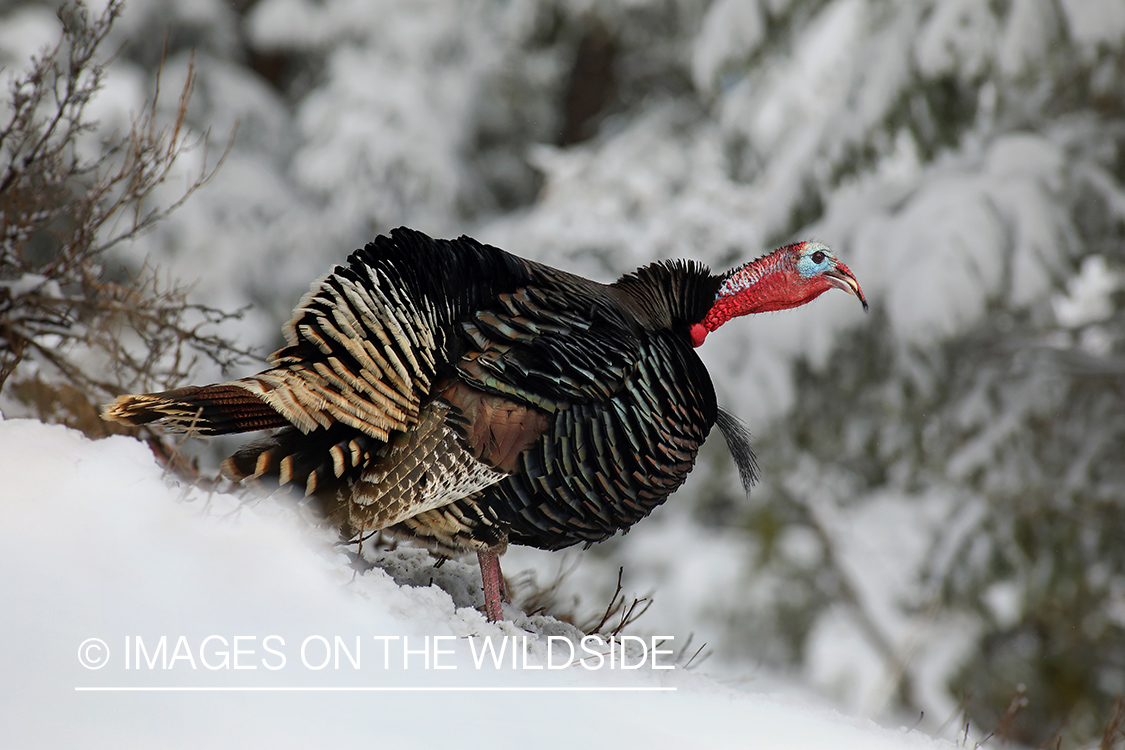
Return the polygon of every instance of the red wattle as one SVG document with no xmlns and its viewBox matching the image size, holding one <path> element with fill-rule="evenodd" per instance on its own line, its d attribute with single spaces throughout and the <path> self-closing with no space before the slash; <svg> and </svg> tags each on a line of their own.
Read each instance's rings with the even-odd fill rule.
<svg viewBox="0 0 1125 750">
<path fill-rule="evenodd" d="M 696 323 L 691 325 L 689 330 L 694 347 L 699 347 L 704 341 L 709 333 L 708 329 L 699 323 Z"/>
</svg>

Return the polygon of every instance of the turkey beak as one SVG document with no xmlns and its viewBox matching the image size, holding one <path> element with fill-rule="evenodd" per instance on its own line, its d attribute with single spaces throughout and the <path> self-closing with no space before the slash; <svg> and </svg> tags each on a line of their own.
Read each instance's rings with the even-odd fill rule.
<svg viewBox="0 0 1125 750">
<path fill-rule="evenodd" d="M 835 267 L 824 272 L 824 276 L 829 284 L 857 297 L 861 303 L 865 312 L 867 312 L 869 307 L 858 282 L 854 275 L 846 265 L 838 262 Z"/>
</svg>

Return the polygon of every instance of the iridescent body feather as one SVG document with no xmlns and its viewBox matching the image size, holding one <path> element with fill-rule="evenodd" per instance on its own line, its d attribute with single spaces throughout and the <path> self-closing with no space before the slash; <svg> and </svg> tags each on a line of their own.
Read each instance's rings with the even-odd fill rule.
<svg viewBox="0 0 1125 750">
<path fill-rule="evenodd" d="M 756 470 L 744 427 L 719 411 L 710 378 L 694 350 L 712 330 L 736 315 L 803 304 L 834 285 L 864 299 L 852 274 L 821 244 L 800 242 L 721 276 L 694 262 L 662 262 L 641 268 L 611 284 L 600 284 L 467 239 L 437 240 L 400 228 L 357 251 L 303 296 L 285 330 L 287 346 L 272 356 L 268 370 L 233 382 L 120 398 L 105 409 L 105 418 L 138 424 L 160 421 L 172 429 L 207 435 L 273 429 L 270 437 L 241 449 L 223 464 L 231 478 L 271 476 L 304 489 L 349 536 L 378 529 L 413 537 L 446 554 L 476 550 L 481 556 L 489 618 L 499 618 L 497 555 L 510 543 L 553 549 L 602 540 L 644 518 L 682 484 L 712 426 L 719 421 L 748 488 Z"/>
</svg>

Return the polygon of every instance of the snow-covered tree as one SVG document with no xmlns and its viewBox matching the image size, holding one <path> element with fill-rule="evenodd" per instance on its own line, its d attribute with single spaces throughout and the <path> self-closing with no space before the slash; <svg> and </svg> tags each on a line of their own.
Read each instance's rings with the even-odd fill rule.
<svg viewBox="0 0 1125 750">
<path fill-rule="evenodd" d="M 611 586 L 620 563 L 631 587 L 656 589 L 652 619 L 712 634 L 710 646 L 734 664 L 769 663 L 870 714 L 918 715 L 935 728 L 965 711 L 973 725 L 1037 745 L 1057 734 L 1078 743 L 1100 734 L 1115 694 L 1125 692 L 1125 31 L 1125 5 L 1116 0 L 535 0 L 246 0 L 133 0 L 114 32 L 124 52 L 110 67 L 97 111 L 107 133 L 139 110 L 168 29 L 170 74 L 186 69 L 193 50 L 198 80 L 185 127 L 239 133 L 214 181 L 123 256 L 151 259 L 197 285 L 198 302 L 225 308 L 255 302 L 241 329 L 245 344 L 268 350 L 294 301 L 309 281 L 374 233 L 405 223 L 438 235 L 464 234 L 604 280 L 658 257 L 694 257 L 723 268 L 796 236 L 828 242 L 859 276 L 873 308 L 866 319 L 843 296 L 720 331 L 704 350 L 722 400 L 756 431 L 764 480 L 747 501 L 721 451 L 713 450 L 678 497 L 633 534 L 590 551 L 592 574 Z M 0 52 L 10 70 L 51 17 L 50 3 L 22 2 L 0 16 Z"/>
</svg>

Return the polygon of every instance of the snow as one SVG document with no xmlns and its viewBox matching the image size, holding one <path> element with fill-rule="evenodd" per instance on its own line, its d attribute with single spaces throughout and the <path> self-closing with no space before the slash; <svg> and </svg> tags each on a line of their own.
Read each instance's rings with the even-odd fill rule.
<svg viewBox="0 0 1125 750">
<path fill-rule="evenodd" d="M 97 122 L 96 132 L 87 135 L 87 142 L 83 144 L 86 157 L 93 159 L 100 155 L 103 142 L 114 134 L 128 134 L 133 123 L 147 106 L 147 75 L 138 66 L 119 60 L 113 64 L 112 74 L 107 76 L 105 84 L 87 105 L 87 115 Z"/>
<path fill-rule="evenodd" d="M 1122 286 L 1124 280 L 1117 274 L 1109 270 L 1105 258 L 1099 255 L 1092 255 L 1083 260 L 1079 274 L 1067 282 L 1067 294 L 1054 297 L 1051 301 L 1060 324 L 1069 328 L 1078 327 L 1107 318 L 1114 310 L 1109 296 Z"/>
<path fill-rule="evenodd" d="M 852 73 L 855 57 L 852 51 L 864 27 L 865 5 L 859 0 L 829 4 L 795 43 L 790 55 L 760 86 L 752 86 L 747 93 L 747 99 L 756 103 L 746 108 L 753 113 L 746 124 L 755 148 L 764 152 L 780 152 L 817 145 L 820 133 L 814 132 L 825 124 L 820 114 L 825 108 L 834 108 L 847 92 L 846 84 Z M 788 172 L 790 158 L 774 156 L 776 180 Z"/>
<path fill-rule="evenodd" d="M 48 279 L 41 274 L 25 273 L 16 279 L 0 281 L 0 287 L 4 288 L 12 297 L 36 293 L 46 297 L 61 297 L 61 292 L 57 281 Z"/>
<path fill-rule="evenodd" d="M 363 237 L 371 226 L 405 223 L 433 232 L 443 229 L 460 201 L 472 202 L 473 180 L 461 161 L 476 120 L 480 89 L 504 62 L 508 38 L 526 16 L 517 3 L 510 7 L 467 0 L 455 4 L 454 13 L 444 2 L 354 2 L 350 0 L 316 3 L 273 0 L 256 4 L 246 23 L 253 40 L 267 49 L 298 37 L 308 44 L 333 46 L 324 71 L 325 81 L 299 105 L 296 121 L 304 141 L 295 152 L 292 167 L 297 180 L 326 196 L 332 219 Z M 433 40 L 425 46 L 415 43 L 423 35 Z M 353 185 L 353 190 L 338 191 L 340 185 Z"/>
<path fill-rule="evenodd" d="M 820 487 L 808 493 L 819 500 L 813 506 L 820 528 L 833 530 L 835 559 L 857 599 L 851 606 L 835 606 L 819 619 L 809 637 L 810 657 L 807 662 L 807 679 L 853 711 L 874 716 L 887 709 L 902 664 L 914 663 L 924 686 L 940 685 L 970 649 L 975 629 L 968 619 L 937 608 L 938 593 L 917 582 L 918 570 L 924 569 L 933 539 L 949 545 L 948 537 L 956 535 L 956 527 L 949 522 L 956 516 L 957 493 L 938 487 L 905 503 L 898 493 L 874 494 L 855 507 L 842 507 L 832 500 L 832 491 Z M 930 694 L 926 704 L 937 716 L 948 717 L 957 714 L 957 705 L 945 694 Z M 867 621 L 886 639 L 887 654 L 872 644 Z"/>
<path fill-rule="evenodd" d="M 1022 718 L 1051 726 L 1097 726 L 1106 685 L 1122 684 L 1120 514 L 1103 509 L 1121 495 L 1121 397 L 1113 384 L 1122 367 L 1121 49 L 1125 45 L 1125 4 L 1119 0 L 131 0 L 105 48 L 120 51 L 90 107 L 101 123 L 90 143 L 122 129 L 154 86 L 154 69 L 169 24 L 172 30 L 160 112 L 167 119 L 193 49 L 198 78 L 186 126 L 199 136 L 210 127 L 212 165 L 237 120 L 235 144 L 219 174 L 154 231 L 106 261 L 157 265 L 162 276 L 193 284 L 192 301 L 228 309 L 251 306 L 225 333 L 265 355 L 308 284 L 376 234 L 404 223 L 445 238 L 464 234 L 605 282 L 639 265 L 670 256 L 730 268 L 793 239 L 829 244 L 857 275 L 873 308 L 833 292 L 800 309 L 731 322 L 699 349 L 723 404 L 755 432 L 764 482 L 747 501 L 718 446 L 711 445 L 681 492 L 633 532 L 583 553 L 552 554 L 514 548 L 506 557 L 509 573 L 526 566 L 545 576 L 579 559 L 565 596 L 580 596 L 584 613 L 606 600 L 623 565 L 627 595 L 653 593 L 655 604 L 641 626 L 677 634 L 715 652 L 706 670 L 755 691 L 815 689 L 845 711 L 937 731 L 968 693 L 992 690 L 1003 705 L 973 708 L 974 727 L 1003 712 L 1015 670 L 990 660 L 1056 597 L 1090 590 L 1103 600 L 1092 620 L 1119 623 L 1099 641 L 1082 642 L 1103 671 L 1091 678 L 1086 717 Z M 57 579 L 26 588 L 24 602 L 59 591 L 42 633 L 67 642 L 46 684 L 65 674 L 81 633 L 58 634 L 62 599 L 85 602 L 82 620 L 102 611 L 92 590 L 124 614 L 109 621 L 120 638 L 148 612 L 125 596 L 130 585 L 152 600 L 152 630 L 197 609 L 199 631 L 263 633 L 268 618 L 292 622 L 297 633 L 463 634 L 486 626 L 464 584 L 476 568 L 455 563 L 434 571 L 426 559 L 398 555 L 342 588 L 352 571 L 278 498 L 250 502 L 167 487 L 140 448 L 36 434 L 57 460 L 104 450 L 118 466 L 129 455 L 145 467 L 70 481 L 67 498 L 33 490 L 61 512 L 27 521 L 36 531 L 10 547 Z M 191 738 L 220 730 L 185 723 L 191 711 L 219 711 L 218 727 L 237 727 L 238 711 L 267 742 L 309 745 L 324 737 L 297 705 L 239 696 L 130 704 L 136 726 L 145 705 L 160 716 L 147 726 L 166 745 L 169 725 Z M 616 47 L 617 93 L 589 141 L 555 146 L 578 41 L 593 22 L 605 26 Z M 28 3 L 0 17 L 0 64 L 15 69 L 55 36 L 54 2 Z M 760 720 L 763 733 L 815 723 L 827 715 L 799 698 L 772 700 L 725 691 L 722 700 L 748 715 L 768 705 L 778 721 Z M 612 696 L 677 740 L 675 695 Z M 240 590 L 216 562 L 233 554 L 204 540 L 227 534 L 273 572 L 226 565 L 267 595 Z M 484 702 L 443 702 L 433 722 L 478 727 Z M 513 738 L 559 696 L 519 699 L 508 714 Z M 358 738 L 360 704 L 324 702 L 325 722 Z M 197 174 L 204 155 L 194 151 L 155 198 L 164 204 Z M 277 55 L 292 68 L 281 81 L 254 69 L 257 54 Z M 1015 545 L 1013 513 L 1040 532 L 1032 552 Z M 200 363 L 192 382 L 240 376 L 258 369 L 253 361 L 233 373 Z M 847 572 L 859 597 L 860 612 L 835 588 L 833 574 Z M 732 736 L 758 731 L 728 715 L 707 714 Z M 1079 565 L 1069 539 L 1106 535 Z M 561 716 L 592 715 L 594 703 L 569 695 Z M 908 712 L 892 692 L 901 671 L 913 690 Z M 624 717 L 624 729 L 596 726 L 610 740 L 643 731 Z M 1044 636 L 1043 652 L 1093 630 Z M 11 417 L 27 408 L 6 389 L 0 404 Z M 98 582 L 90 566 L 113 564 L 113 586 Z M 804 515 L 812 507 L 836 558 Z M 520 621 L 540 636 L 561 625 Z M 16 276 L 2 283 L 24 290 L 36 280 Z M 158 504 L 122 489 L 123 476 Z M 197 449 L 212 466 L 223 449 Z"/>
<path fill-rule="evenodd" d="M 1125 38 L 1125 6 L 1115 0 L 1062 0 L 1061 4 L 1066 14 L 1070 33 L 1080 44 L 1089 47 L 1111 46 Z"/>
<path fill-rule="evenodd" d="M 0 68 L 4 68 L 4 83 L 6 88 L 9 76 L 20 74 L 27 61 L 34 57 L 40 56 L 57 43 L 60 25 L 58 18 L 50 9 L 30 6 L 17 9 L 6 16 L 0 24 Z"/>
<path fill-rule="evenodd" d="M 1056 44 L 1061 34 L 1061 20 L 1054 4 L 1037 0 L 1018 0 L 1013 5 L 997 54 L 1000 69 L 1005 75 L 1016 76 L 1035 67 L 1043 59 L 1051 45 Z"/>
<path fill-rule="evenodd" d="M 713 91 L 722 81 L 724 68 L 733 67 L 755 52 L 765 38 L 766 31 L 762 8 L 756 0 L 719 0 L 708 8 L 701 31 L 694 44 L 692 75 L 697 88 L 704 91 Z"/>
<path fill-rule="evenodd" d="M 936 4 L 934 11 L 919 35 L 915 58 L 920 70 L 926 77 L 936 78 L 944 74 L 954 74 L 970 79 L 983 73 L 993 52 L 992 45 L 998 35 L 994 15 L 988 5 L 974 0 L 953 0 Z"/>
<path fill-rule="evenodd" d="M 496 747 L 518 740 L 539 747 L 571 747 L 577 742 L 658 748 L 745 747 L 749 737 L 758 748 L 953 748 L 914 731 L 883 729 L 794 695 L 739 692 L 683 669 L 544 669 L 550 642 L 555 666 L 564 663 L 562 643 L 546 636 L 581 637 L 571 627 L 545 617 L 522 617 L 494 625 L 435 585 L 399 586 L 379 567 L 356 576 L 349 557 L 334 547 L 332 534 L 307 522 L 282 498 L 253 495 L 235 497 L 185 485 L 164 475 L 142 443 L 120 436 L 92 442 L 72 430 L 25 420 L 0 421 L 0 471 L 5 477 L 5 497 L 0 509 L 0 556 L 7 571 L 0 588 L 3 601 L 0 701 L 0 744 L 7 748 L 74 745 L 93 748 L 232 746 L 279 748 L 342 742 L 403 746 L 414 744 Z M 436 571 L 421 552 L 405 551 L 385 561 L 400 575 L 472 579 L 475 567 L 453 562 Z M 472 645 L 488 637 L 531 641 L 515 667 L 476 666 Z M 333 688 L 334 692 L 79 692 L 92 687 Z M 407 692 L 401 688 L 515 688 L 509 692 Z M 84 655 L 102 668 L 84 670 L 78 659 Z M 109 653 L 85 643 L 88 638 L 101 638 Z M 380 693 L 340 690 L 372 687 L 388 689 Z M 619 692 L 579 692 L 588 688 L 618 688 Z M 567 688 L 572 692 L 536 692 L 536 688 Z M 161 636 L 168 638 L 163 655 L 156 650 Z M 122 665 L 128 642 L 132 668 Z"/>
<path fill-rule="evenodd" d="M 926 342 L 954 335 L 981 318 L 991 299 L 1005 295 L 1018 307 L 1040 298 L 1051 289 L 1051 273 L 1061 265 L 1068 249 L 1069 220 L 1053 196 L 1064 178 L 1063 149 L 1042 136 L 1015 134 L 996 139 L 983 154 L 967 156 L 960 161 L 934 165 L 907 182 L 917 189 L 905 191 L 901 177 L 874 175 L 839 192 L 830 203 L 816 233 L 836 238 L 837 250 L 862 280 L 866 291 L 884 303 L 896 335 L 903 341 Z M 885 206 L 882 217 L 870 210 L 877 203 Z M 856 213 L 857 202 L 867 205 L 867 214 Z M 926 283 L 902 283 L 908 279 Z M 957 221 L 943 220 L 956 215 Z"/>
</svg>

